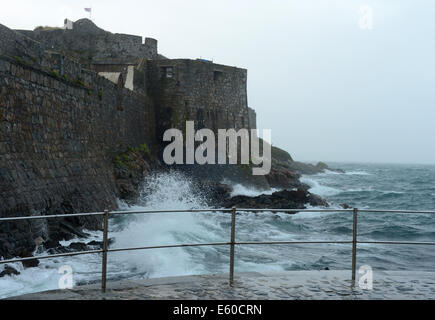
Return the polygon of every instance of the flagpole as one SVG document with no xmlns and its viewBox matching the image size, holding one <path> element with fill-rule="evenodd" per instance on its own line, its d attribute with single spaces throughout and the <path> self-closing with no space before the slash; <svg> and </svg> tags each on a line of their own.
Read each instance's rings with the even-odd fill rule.
<svg viewBox="0 0 435 320">
<path fill-rule="evenodd" d="M 89 19 L 92 20 L 92 7 L 86 8 L 88 7 L 84 8 L 85 11 L 89 13 Z"/>
</svg>

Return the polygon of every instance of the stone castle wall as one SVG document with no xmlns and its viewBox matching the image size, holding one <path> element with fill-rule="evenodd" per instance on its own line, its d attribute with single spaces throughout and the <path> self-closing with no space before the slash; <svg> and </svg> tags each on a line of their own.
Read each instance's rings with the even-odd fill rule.
<svg viewBox="0 0 435 320">
<path fill-rule="evenodd" d="M 54 213 L 94 212 L 116 207 L 116 189 L 113 176 L 112 161 L 115 154 L 123 152 L 129 147 L 147 143 L 150 148 L 155 144 L 155 119 L 153 103 L 145 96 L 121 87 L 87 70 L 82 70 L 80 83 L 35 68 L 10 58 L 2 57 L 0 61 L 0 216 L 35 215 Z M 25 222 L 19 224 L 9 223 L 0 225 L 0 256 L 16 255 L 21 247 L 31 246 L 35 238 L 49 231 L 45 222 L 38 224 Z M 83 226 L 96 227 L 96 221 L 83 219 Z"/>
<path fill-rule="evenodd" d="M 185 121 L 194 119 L 197 129 L 205 127 L 212 129 L 216 133 L 217 129 L 226 128 L 249 128 L 249 120 L 246 89 L 247 70 L 212 63 L 200 60 L 175 59 L 171 60 L 159 60 L 149 61 L 147 70 L 148 78 L 148 92 L 155 102 L 158 115 L 158 128 L 157 137 L 161 137 L 165 128 L 178 128 L 182 131 L 185 127 Z"/>
<path fill-rule="evenodd" d="M 248 107 L 249 125 L 251 129 L 257 129 L 257 126 L 256 113 L 254 109 Z"/>
<path fill-rule="evenodd" d="M 164 146 L 162 136 L 165 129 L 178 128 L 184 131 L 186 120 L 194 120 L 198 129 L 205 127 L 215 130 L 223 128 L 255 128 L 255 113 L 247 107 L 247 70 L 215 64 L 207 61 L 182 59 L 163 59 L 157 52 L 157 41 L 147 37 L 144 44 L 141 37 L 108 33 L 86 20 L 74 23 L 74 30 L 38 28 L 34 31 L 14 31 L 0 25 L 0 217 L 100 211 L 115 208 L 118 193 L 113 166 L 114 156 L 146 142 L 155 160 Z M 19 255 L 22 248 L 33 248 L 35 239 L 41 235 L 46 240 L 55 224 L 46 219 L 29 222 L 0 224 L 0 257 Z M 91 218 L 76 218 L 75 224 L 91 228 L 99 227 L 99 221 Z M 107 75 L 112 81 L 98 75 L 99 71 Z M 224 171 L 220 168 L 213 167 L 219 175 Z"/>
<path fill-rule="evenodd" d="M 158 57 L 157 50 L 157 40 L 150 38 L 146 38 L 142 43 L 142 37 L 134 35 L 111 33 L 99 28 L 87 19 L 83 19 L 74 23 L 72 30 L 56 28 L 51 29 L 37 28 L 33 31 L 25 30 L 18 30 L 16 31 L 27 36 L 43 44 L 46 50 L 53 50 L 64 53 L 79 60 L 81 64 L 90 67 L 94 63 L 114 63 L 118 64 L 133 63 L 138 63 L 141 57 L 145 57 L 149 59 L 155 59 Z"/>
<path fill-rule="evenodd" d="M 35 65 L 39 65 L 44 56 L 44 47 L 41 43 L 37 42 L 26 36 L 12 30 L 0 24 L 0 55 L 7 55 L 11 57 L 19 57 L 23 62 Z"/>
</svg>

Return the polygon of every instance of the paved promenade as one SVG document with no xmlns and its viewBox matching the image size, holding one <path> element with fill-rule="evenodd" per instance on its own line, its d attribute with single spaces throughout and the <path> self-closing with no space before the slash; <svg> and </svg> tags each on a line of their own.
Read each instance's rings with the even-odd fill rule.
<svg viewBox="0 0 435 320">
<path fill-rule="evenodd" d="M 122 300 L 185 299 L 194 300 L 198 299 L 211 300 L 243 299 L 262 300 L 266 299 L 277 300 L 312 299 L 435 299 L 435 272 L 373 271 L 373 290 L 364 290 L 358 287 L 358 273 L 356 289 L 351 289 L 351 271 L 331 271 L 295 271 L 264 273 L 236 273 L 234 287 L 228 286 L 228 275 L 214 275 L 173 277 L 133 281 L 126 281 L 108 282 L 106 294 L 101 294 L 99 284 L 75 287 L 71 290 L 56 290 L 25 295 L 8 299 L 65 300 L 63 299 L 84 300 L 118 299 Z"/>
</svg>

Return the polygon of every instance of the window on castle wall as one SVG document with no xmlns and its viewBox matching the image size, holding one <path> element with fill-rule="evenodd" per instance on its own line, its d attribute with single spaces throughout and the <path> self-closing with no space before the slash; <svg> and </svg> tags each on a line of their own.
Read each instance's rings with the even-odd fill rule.
<svg viewBox="0 0 435 320">
<path fill-rule="evenodd" d="M 174 72 L 173 67 L 166 67 L 165 70 L 165 74 L 166 78 L 173 78 L 174 76 Z"/>
</svg>

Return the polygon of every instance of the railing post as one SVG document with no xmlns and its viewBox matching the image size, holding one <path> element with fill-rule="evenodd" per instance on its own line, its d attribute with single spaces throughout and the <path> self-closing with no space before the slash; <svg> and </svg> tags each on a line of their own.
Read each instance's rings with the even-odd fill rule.
<svg viewBox="0 0 435 320">
<path fill-rule="evenodd" d="M 356 260 L 357 240 L 357 214 L 358 210 L 359 209 L 355 208 L 353 210 L 353 232 L 352 251 L 352 287 L 356 286 L 355 285 L 356 273 Z"/>
<path fill-rule="evenodd" d="M 230 266 L 229 283 L 231 287 L 233 285 L 234 277 L 234 264 L 235 244 L 235 233 L 236 213 L 236 209 L 237 208 L 233 207 L 231 213 L 231 232 L 230 251 Z"/>
<path fill-rule="evenodd" d="M 104 217 L 103 238 L 103 243 L 102 248 L 103 252 L 102 259 L 102 292 L 105 293 L 106 291 L 107 268 L 107 257 L 108 237 L 108 217 L 109 211 L 105 209 L 104 213 Z"/>
</svg>

